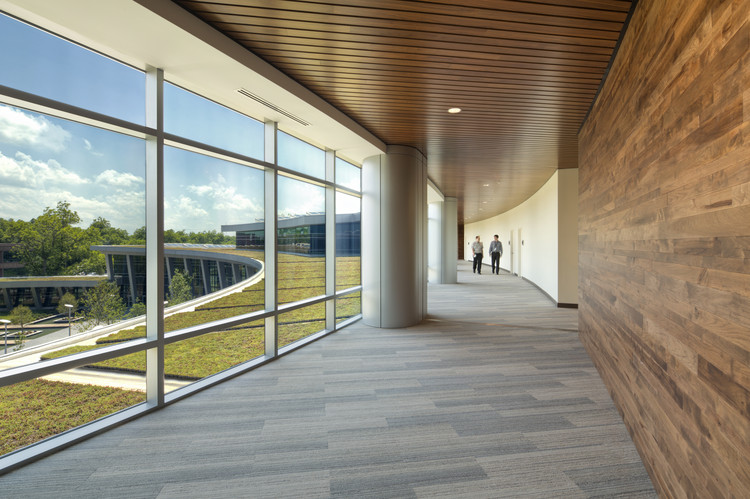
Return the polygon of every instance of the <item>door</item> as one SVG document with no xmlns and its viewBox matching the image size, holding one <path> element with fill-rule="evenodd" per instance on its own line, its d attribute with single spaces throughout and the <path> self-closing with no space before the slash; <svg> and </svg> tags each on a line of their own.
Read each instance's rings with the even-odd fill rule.
<svg viewBox="0 0 750 499">
<path fill-rule="evenodd" d="M 509 247 L 510 258 L 510 262 L 509 269 L 511 274 L 516 274 L 515 264 L 516 266 L 515 249 L 515 231 L 511 229 L 510 234 L 510 239 L 508 243 Z"/>
<path fill-rule="evenodd" d="M 517 254 L 517 275 L 522 278 L 522 258 L 524 243 L 522 236 L 522 229 L 518 227 L 517 234 L 517 249 L 518 247 Z"/>
</svg>

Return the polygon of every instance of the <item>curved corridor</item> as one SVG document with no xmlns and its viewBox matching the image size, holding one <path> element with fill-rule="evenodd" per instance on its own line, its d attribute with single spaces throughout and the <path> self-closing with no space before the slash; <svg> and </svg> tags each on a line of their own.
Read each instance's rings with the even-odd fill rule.
<svg viewBox="0 0 750 499">
<path fill-rule="evenodd" d="M 507 273 L 474 275 L 466 262 L 459 262 L 458 284 L 429 286 L 429 318 L 417 326 L 394 330 L 369 328 L 360 322 L 267 365 L 1 477 L 3 493 L 13 497 L 307 497 L 583 497 L 602 496 L 655 497 L 654 490 L 625 427 L 577 335 L 577 310 L 559 309 L 533 285 Z"/>
</svg>

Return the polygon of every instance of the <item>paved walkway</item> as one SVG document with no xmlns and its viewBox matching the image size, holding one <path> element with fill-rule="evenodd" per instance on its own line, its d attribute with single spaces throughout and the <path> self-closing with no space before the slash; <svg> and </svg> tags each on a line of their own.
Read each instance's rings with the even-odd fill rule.
<svg viewBox="0 0 750 499">
<path fill-rule="evenodd" d="M 1 477 L 0 494 L 9 497 L 101 498 L 106 497 L 148 498 L 415 497 L 484 498 L 513 497 L 656 497 L 651 483 L 621 420 L 577 336 L 577 310 L 558 309 L 533 286 L 512 275 L 474 275 L 463 261 L 459 266 L 459 284 L 429 287 L 429 317 L 419 325 L 403 329 L 374 329 L 358 323 L 269 364 Z"/>
</svg>

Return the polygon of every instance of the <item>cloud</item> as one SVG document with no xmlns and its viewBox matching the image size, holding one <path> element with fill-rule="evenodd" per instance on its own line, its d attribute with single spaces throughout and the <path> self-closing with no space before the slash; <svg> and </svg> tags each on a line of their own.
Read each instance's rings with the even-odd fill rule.
<svg viewBox="0 0 750 499">
<path fill-rule="evenodd" d="M 135 186 L 144 184 L 145 182 L 144 178 L 125 172 L 120 172 L 110 169 L 101 173 L 96 177 L 95 182 L 96 184 L 105 185 L 122 188 L 130 188 Z"/>
<path fill-rule="evenodd" d="M 95 198 L 82 193 L 78 193 L 65 189 L 58 189 L 38 191 L 32 188 L 17 187 L 13 188 L 0 184 L 0 212 L 4 218 L 11 218 L 23 220 L 29 220 L 40 215 L 46 207 L 55 207 L 60 200 L 68 201 L 72 209 L 78 213 L 81 218 L 79 226 L 86 227 L 97 217 L 103 217 L 110 221 L 113 226 L 125 229 L 131 232 L 136 228 L 144 225 L 145 221 L 144 199 L 143 194 L 117 198 L 117 203 L 113 204 L 111 198 Z"/>
<path fill-rule="evenodd" d="M 92 154 L 92 155 L 102 157 L 100 156 L 104 156 L 104 154 L 96 151 L 94 150 L 93 146 L 89 140 L 85 139 L 83 139 L 84 144 L 84 148 Z"/>
<path fill-rule="evenodd" d="M 86 227 L 94 218 L 102 216 L 110 221 L 113 226 L 131 231 L 145 224 L 145 195 L 143 187 L 143 179 L 129 174 L 124 174 L 109 170 L 98 175 L 96 187 L 92 181 L 66 169 L 54 160 L 38 161 L 23 153 L 16 153 L 15 157 L 7 157 L 0 152 L 0 217 L 27 220 L 39 216 L 46 207 L 53 207 L 61 200 L 68 201 L 72 207 L 82 218 L 81 226 Z M 109 184 L 117 188 L 117 194 L 113 196 Z"/>
<path fill-rule="evenodd" d="M 217 224 L 212 222 L 208 211 L 202 207 L 200 203 L 196 200 L 187 196 L 181 195 L 176 198 L 165 200 L 164 208 L 165 210 L 165 229 L 195 231 L 211 229 L 218 229 Z"/>
<path fill-rule="evenodd" d="M 263 210 L 263 200 L 257 201 L 239 192 L 236 186 L 227 184 L 227 180 L 220 174 L 217 179 L 209 184 L 199 185 L 190 185 L 186 187 L 186 191 L 206 200 L 207 207 L 221 219 L 214 222 L 218 224 L 241 223 L 262 216 Z"/>
<path fill-rule="evenodd" d="M 0 138 L 17 145 L 30 146 L 56 152 L 60 152 L 64 150 L 71 138 L 71 134 L 61 127 L 52 123 L 45 116 L 34 116 L 20 110 L 5 106 L 0 106 Z"/>
<path fill-rule="evenodd" d="M 42 189 L 51 185 L 82 185 L 90 183 L 89 180 L 83 178 L 78 174 L 67 169 L 54 160 L 42 161 L 35 160 L 26 154 L 19 152 L 12 158 L 4 155 L 0 151 L 0 178 L 4 184 Z"/>
<path fill-rule="evenodd" d="M 209 213 L 199 205 L 196 201 L 191 198 L 184 196 L 180 196 L 177 201 L 176 206 L 176 210 L 180 212 L 184 216 L 189 218 L 196 217 L 204 217 Z"/>
<path fill-rule="evenodd" d="M 320 187 L 310 185 L 300 181 L 280 177 L 279 182 L 278 208 L 280 216 L 296 216 L 303 215 L 307 213 L 314 213 L 323 212 L 325 208 L 325 190 Z"/>
</svg>

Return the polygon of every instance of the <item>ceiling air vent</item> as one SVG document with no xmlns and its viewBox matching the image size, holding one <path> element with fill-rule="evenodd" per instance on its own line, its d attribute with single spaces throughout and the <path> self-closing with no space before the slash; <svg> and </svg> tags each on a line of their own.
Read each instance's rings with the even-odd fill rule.
<svg viewBox="0 0 750 499">
<path fill-rule="evenodd" d="M 295 115 L 285 110 L 262 98 L 243 88 L 236 90 L 241 94 L 256 101 L 257 102 L 287 117 L 305 126 L 309 126 L 310 123 Z"/>
</svg>

